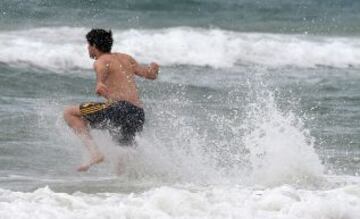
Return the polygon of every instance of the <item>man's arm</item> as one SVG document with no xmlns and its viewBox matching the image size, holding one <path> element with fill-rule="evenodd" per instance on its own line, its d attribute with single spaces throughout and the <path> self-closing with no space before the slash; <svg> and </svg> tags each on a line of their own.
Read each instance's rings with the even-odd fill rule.
<svg viewBox="0 0 360 219">
<path fill-rule="evenodd" d="M 137 63 L 135 59 L 129 56 L 131 64 L 133 68 L 134 73 L 139 76 L 148 79 L 155 80 L 157 77 L 159 69 L 159 65 L 155 63 L 152 63 L 146 67 L 142 66 Z"/>
<path fill-rule="evenodd" d="M 94 67 L 96 74 L 96 90 L 95 88 L 96 94 L 97 94 L 104 97 L 104 98 L 108 99 L 109 93 L 108 95 L 108 90 L 105 84 L 105 81 L 108 75 L 109 71 L 109 67 L 105 62 L 97 60 L 97 61 L 94 62 Z"/>
</svg>

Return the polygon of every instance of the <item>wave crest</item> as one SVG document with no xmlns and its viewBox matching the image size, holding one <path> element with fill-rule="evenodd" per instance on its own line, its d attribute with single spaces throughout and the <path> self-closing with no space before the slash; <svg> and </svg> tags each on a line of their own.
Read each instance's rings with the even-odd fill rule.
<svg viewBox="0 0 360 219">
<path fill-rule="evenodd" d="M 185 65 L 208 66 L 215 68 L 224 68 L 252 64 L 274 67 L 294 66 L 299 67 L 309 67 L 326 66 L 339 68 L 360 67 L 360 38 L 318 37 L 303 35 L 290 35 L 255 33 L 244 33 L 228 31 L 217 29 L 204 29 L 185 27 L 151 30 L 115 30 L 114 41 L 115 39 L 114 51 L 120 51 L 131 54 L 141 62 L 157 61 L 162 65 Z M 87 29 L 79 28 L 62 27 L 60 28 L 44 28 L 21 31 L 0 32 L 0 62 L 13 65 L 18 65 L 24 63 L 39 67 L 56 70 L 67 70 L 75 68 L 87 69 L 91 68 L 91 61 L 87 54 L 85 36 Z"/>
</svg>

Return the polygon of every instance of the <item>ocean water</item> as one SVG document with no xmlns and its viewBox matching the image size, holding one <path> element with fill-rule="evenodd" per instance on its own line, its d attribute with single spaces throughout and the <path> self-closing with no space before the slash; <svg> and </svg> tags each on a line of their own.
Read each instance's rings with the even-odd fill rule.
<svg viewBox="0 0 360 219">
<path fill-rule="evenodd" d="M 261 219 L 360 219 L 360 51 L 359 23 L 360 2 L 351 0 L 254 1 L 246 0 L 205 0 L 163 1 L 157 0 L 89 1 L 0 0 L 0 7 L 0 190 L 0 218 L 234 218 Z M 85 34 L 93 27 L 111 28 L 114 34 L 114 50 L 131 54 L 141 63 L 158 62 L 162 67 L 157 81 L 137 80 L 146 115 L 145 129 L 136 139 L 138 147 L 134 149 L 118 147 L 106 133 L 94 130 L 92 134 L 106 157 L 105 162 L 94 167 L 86 173 L 77 173 L 75 168 L 87 158 L 85 148 L 63 121 L 62 114 L 64 106 L 92 100 L 102 100 L 94 94 L 95 77 L 86 48 Z"/>
</svg>

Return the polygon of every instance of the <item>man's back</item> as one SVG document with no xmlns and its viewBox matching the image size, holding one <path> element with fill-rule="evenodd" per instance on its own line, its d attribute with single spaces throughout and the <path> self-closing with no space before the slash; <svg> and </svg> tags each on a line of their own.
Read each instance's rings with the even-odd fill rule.
<svg viewBox="0 0 360 219">
<path fill-rule="evenodd" d="M 139 98 L 138 91 L 135 83 L 134 74 L 134 59 L 128 55 L 120 53 L 109 53 L 102 56 L 96 61 L 98 65 L 102 65 L 105 69 L 103 81 L 107 89 L 108 93 L 107 99 L 113 101 L 120 101 L 122 100 L 127 101 L 141 108 L 142 104 Z"/>
</svg>

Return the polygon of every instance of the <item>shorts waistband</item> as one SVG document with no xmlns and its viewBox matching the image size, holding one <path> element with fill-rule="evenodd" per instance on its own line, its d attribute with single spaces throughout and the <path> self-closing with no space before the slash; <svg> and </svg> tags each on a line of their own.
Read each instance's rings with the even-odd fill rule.
<svg viewBox="0 0 360 219">
<path fill-rule="evenodd" d="M 134 108 L 143 110 L 143 108 L 133 104 L 133 103 L 130 102 L 125 100 L 120 100 L 116 101 L 109 101 L 105 102 L 105 105 L 110 106 L 119 105 L 123 105 L 121 104 L 127 105 Z"/>
</svg>

